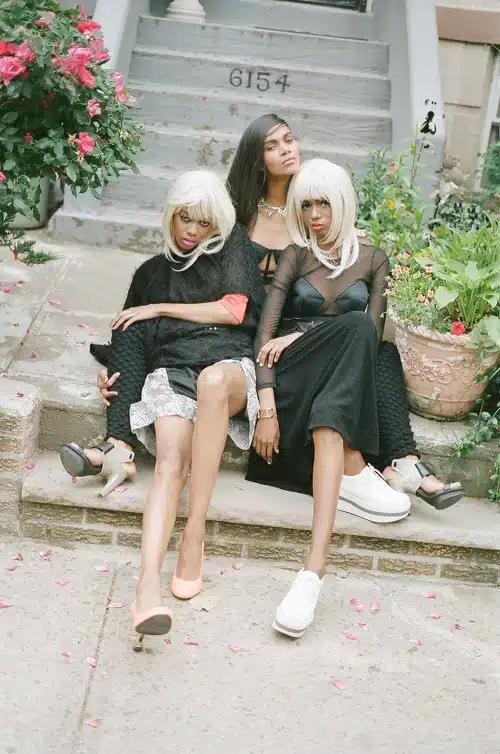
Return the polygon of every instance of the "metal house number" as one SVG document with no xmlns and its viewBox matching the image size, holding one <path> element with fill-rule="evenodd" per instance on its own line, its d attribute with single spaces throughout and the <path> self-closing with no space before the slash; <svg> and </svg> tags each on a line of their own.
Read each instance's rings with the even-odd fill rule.
<svg viewBox="0 0 500 754">
<path fill-rule="evenodd" d="M 248 89 L 255 89 L 261 92 L 271 90 L 277 90 L 281 93 L 285 93 L 286 89 L 291 86 L 288 82 L 289 73 L 285 73 L 275 78 L 276 74 L 268 71 L 242 69 L 240 68 L 234 68 L 229 75 L 229 82 L 232 86 L 237 88 L 242 87 Z"/>
</svg>

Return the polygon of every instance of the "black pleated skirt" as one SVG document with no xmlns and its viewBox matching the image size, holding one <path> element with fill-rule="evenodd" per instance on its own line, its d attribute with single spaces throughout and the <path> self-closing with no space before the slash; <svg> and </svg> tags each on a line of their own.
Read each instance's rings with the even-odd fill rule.
<svg viewBox="0 0 500 754">
<path fill-rule="evenodd" d="M 368 314 L 356 311 L 333 317 L 324 318 L 285 350 L 275 368 L 277 410 L 280 427 L 280 453 L 273 456 L 273 461 L 270 466 L 252 450 L 246 480 L 308 494 L 312 494 L 312 474 L 314 455 L 312 432 L 316 427 L 328 427 L 335 430 L 356 450 L 362 453 L 377 455 L 379 449 L 377 416 L 376 363 L 378 340 L 375 328 Z"/>
</svg>

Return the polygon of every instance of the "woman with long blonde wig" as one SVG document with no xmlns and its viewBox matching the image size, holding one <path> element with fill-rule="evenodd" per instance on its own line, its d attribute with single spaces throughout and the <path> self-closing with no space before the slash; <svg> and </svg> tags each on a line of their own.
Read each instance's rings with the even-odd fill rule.
<svg viewBox="0 0 500 754">
<path fill-rule="evenodd" d="M 301 636 L 312 621 L 322 585 L 346 457 L 353 453 L 376 454 L 379 446 L 377 417 L 376 362 L 379 336 L 383 327 L 382 302 L 389 268 L 388 259 L 382 251 L 359 243 L 355 229 L 356 199 L 350 178 L 344 169 L 325 160 L 313 159 L 303 165 L 290 184 L 287 203 L 287 222 L 294 243 L 282 252 L 266 300 L 259 325 L 255 348 L 260 412 L 253 444 L 255 451 L 250 462 L 248 478 L 254 481 L 300 492 L 313 493 L 312 544 L 303 567 L 277 610 L 273 625 L 276 630 L 293 637 Z M 407 495 L 391 490 L 380 475 L 370 466 L 364 466 L 359 473 L 343 479 L 351 486 L 348 505 L 358 513 L 369 499 L 373 508 L 384 511 L 378 517 L 380 521 L 393 521 L 406 516 L 410 508 Z M 275 338 L 280 320 L 284 329 L 296 330 L 299 323 L 302 330 L 283 352 L 277 351 Z M 291 303 L 299 316 L 287 316 L 286 307 Z"/>
<path fill-rule="evenodd" d="M 242 449 L 250 447 L 258 411 L 253 358 L 253 343 L 264 292 L 258 270 L 246 251 L 244 232 L 235 226 L 235 213 L 224 184 L 210 171 L 190 171 L 179 178 L 168 193 L 164 215 L 165 252 L 144 262 L 134 274 L 124 309 L 112 321 L 113 336 L 107 357 L 110 368 L 124 369 L 125 382 L 119 384 L 120 404 L 113 401 L 109 409 L 106 441 L 87 450 L 72 442 L 61 445 L 60 455 L 65 470 L 73 476 L 107 476 L 107 485 L 98 493 L 102 497 L 135 472 L 133 447 L 139 441 L 157 458 L 152 483 L 144 508 L 140 576 L 132 609 L 134 629 L 141 635 L 167 633 L 171 624 L 171 610 L 161 602 L 160 572 L 175 522 L 178 505 L 190 469 L 189 512 L 171 585 L 174 596 L 189 600 L 201 590 L 206 516 L 227 435 Z M 147 355 L 147 363 L 137 360 L 135 369 L 126 369 L 135 351 Z M 122 409 L 131 403 L 129 419 Z M 135 397 L 142 386 L 140 401 Z"/>
</svg>

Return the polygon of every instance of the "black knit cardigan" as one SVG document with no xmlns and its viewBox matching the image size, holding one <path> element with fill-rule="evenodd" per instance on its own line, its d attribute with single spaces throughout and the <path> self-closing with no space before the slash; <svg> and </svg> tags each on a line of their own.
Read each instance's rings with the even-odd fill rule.
<svg viewBox="0 0 500 754">
<path fill-rule="evenodd" d="M 225 359 L 246 357 L 253 358 L 253 343 L 265 294 L 259 270 L 255 263 L 247 232 L 237 225 L 222 250 L 214 255 L 202 255 L 188 270 L 180 271 L 181 265 L 169 262 L 163 253 L 145 261 L 135 272 L 124 305 L 124 309 L 154 303 L 170 303 L 191 304 L 217 301 L 226 295 L 239 293 L 248 297 L 248 304 L 242 325 L 209 326 L 175 318 L 161 317 L 146 321 L 148 364 L 149 372 L 161 367 L 204 367 Z M 99 362 L 108 365 L 110 345 L 91 344 L 90 351 Z"/>
</svg>

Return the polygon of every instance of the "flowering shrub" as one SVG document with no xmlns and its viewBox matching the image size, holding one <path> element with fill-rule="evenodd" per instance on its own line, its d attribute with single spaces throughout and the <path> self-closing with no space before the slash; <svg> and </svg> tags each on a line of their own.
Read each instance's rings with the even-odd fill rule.
<svg viewBox="0 0 500 754">
<path fill-rule="evenodd" d="M 500 351 L 500 221 L 491 219 L 489 225 L 465 233 L 446 228 L 437 229 L 432 246 L 428 247 L 424 255 L 401 255 L 393 269 L 387 292 L 393 312 L 401 319 L 411 324 L 423 325 L 442 332 L 450 332 L 454 335 L 470 334 L 473 346 L 480 350 Z"/>
<path fill-rule="evenodd" d="M 61 177 L 74 193 L 89 191 L 96 193 L 127 168 L 137 171 L 134 159 L 140 148 L 140 127 L 127 116 L 133 100 L 126 92 L 122 74 L 109 72 L 101 66 L 110 58 L 99 33 L 100 25 L 79 9 L 62 10 L 55 0 L 0 0 L 0 246 L 8 246 L 17 257 L 28 263 L 46 260 L 32 250 L 33 243 L 21 240 L 23 232 L 9 227 L 16 213 L 38 220 L 36 207 L 41 195 L 40 178 L 51 175 Z"/>
</svg>

